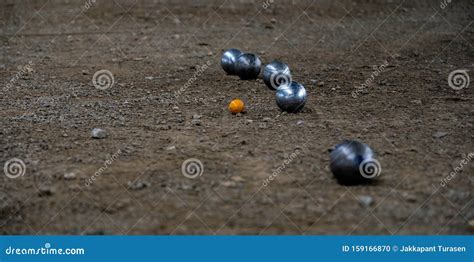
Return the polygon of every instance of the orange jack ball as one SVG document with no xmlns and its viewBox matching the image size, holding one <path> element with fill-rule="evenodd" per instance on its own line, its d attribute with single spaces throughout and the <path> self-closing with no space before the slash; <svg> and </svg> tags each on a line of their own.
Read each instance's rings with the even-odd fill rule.
<svg viewBox="0 0 474 262">
<path fill-rule="evenodd" d="M 231 101 L 229 105 L 229 110 L 234 114 L 240 113 L 244 111 L 244 104 L 242 100 L 238 99 L 235 99 Z"/>
</svg>

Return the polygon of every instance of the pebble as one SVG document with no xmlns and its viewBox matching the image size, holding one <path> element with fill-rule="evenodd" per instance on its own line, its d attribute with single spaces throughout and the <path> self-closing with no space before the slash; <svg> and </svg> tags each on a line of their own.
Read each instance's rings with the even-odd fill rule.
<svg viewBox="0 0 474 262">
<path fill-rule="evenodd" d="M 235 187 L 237 186 L 236 182 L 232 181 L 224 181 L 220 183 L 222 186 L 227 187 Z"/>
<path fill-rule="evenodd" d="M 269 117 L 264 117 L 263 120 L 263 122 L 270 122 L 271 120 L 271 118 Z"/>
<path fill-rule="evenodd" d="M 373 197 L 366 195 L 361 195 L 363 196 L 358 196 L 358 199 L 359 203 L 361 206 L 366 208 L 370 206 L 374 203 L 374 201 Z"/>
<path fill-rule="evenodd" d="M 169 146 L 165 149 L 169 151 L 172 150 L 176 149 L 176 147 L 174 146 Z"/>
<path fill-rule="evenodd" d="M 474 231 L 474 218 L 472 221 L 471 219 L 468 223 L 470 230 Z"/>
<path fill-rule="evenodd" d="M 54 194 L 55 190 L 51 187 L 47 186 L 41 186 L 39 189 L 38 196 L 42 197 L 46 196 L 50 196 Z"/>
<path fill-rule="evenodd" d="M 232 176 L 231 179 L 236 182 L 243 182 L 246 180 L 240 176 Z"/>
<path fill-rule="evenodd" d="M 197 119 L 192 119 L 191 122 L 194 126 L 195 125 L 200 126 L 201 124 L 201 120 Z"/>
<path fill-rule="evenodd" d="M 51 107 L 51 99 L 50 99 L 46 97 L 41 97 L 36 101 L 43 107 Z"/>
<path fill-rule="evenodd" d="M 69 173 L 65 173 L 63 177 L 65 178 L 63 179 L 70 180 L 74 179 L 76 178 L 76 174 L 73 172 L 67 172 Z"/>
<path fill-rule="evenodd" d="M 437 138 L 442 138 L 446 136 L 447 136 L 448 133 L 440 131 L 438 131 L 432 135 L 434 136 L 432 137 Z"/>
<path fill-rule="evenodd" d="M 106 138 L 107 136 L 107 134 L 105 130 L 100 128 L 94 128 L 91 132 L 91 137 L 95 139 L 99 139 Z"/>
<path fill-rule="evenodd" d="M 153 76 L 148 76 L 144 78 L 147 80 L 153 80 Z"/>
<path fill-rule="evenodd" d="M 150 186 L 150 183 L 146 181 L 139 181 L 141 180 L 133 182 L 129 181 L 127 184 L 128 188 L 132 190 L 140 190 Z"/>
<path fill-rule="evenodd" d="M 296 124 L 299 125 L 303 125 L 305 122 L 302 120 L 298 120 Z"/>
</svg>

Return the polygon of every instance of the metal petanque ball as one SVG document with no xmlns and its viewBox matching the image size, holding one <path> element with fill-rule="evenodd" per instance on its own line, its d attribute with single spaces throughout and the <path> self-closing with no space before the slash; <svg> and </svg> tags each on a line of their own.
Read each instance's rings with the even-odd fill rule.
<svg viewBox="0 0 474 262">
<path fill-rule="evenodd" d="M 261 61 L 257 55 L 248 53 L 247 53 L 240 55 L 237 59 L 235 65 L 235 71 L 238 76 L 242 79 L 256 79 L 258 76 L 260 72 L 261 68 Z"/>
<path fill-rule="evenodd" d="M 236 75 L 235 67 L 235 63 L 238 57 L 244 53 L 237 49 L 227 49 L 223 54 L 221 58 L 221 65 L 225 72 L 230 75 Z"/>
<path fill-rule="evenodd" d="M 380 175 L 381 169 L 380 163 L 374 158 L 374 152 L 367 144 L 352 140 L 346 140 L 336 146 L 334 150 L 330 154 L 330 168 L 334 176 L 337 180 L 339 184 L 346 185 L 352 185 L 370 182 L 375 178 Z"/>
<path fill-rule="evenodd" d="M 267 87 L 273 90 L 275 90 L 281 85 L 291 83 L 292 80 L 290 70 L 288 66 L 286 64 L 276 60 L 266 65 L 263 71 L 263 80 Z"/>
<path fill-rule="evenodd" d="M 295 113 L 299 111 L 303 108 L 305 104 L 307 99 L 307 95 L 306 90 L 303 85 L 302 85 L 297 82 L 293 81 L 289 84 L 284 84 L 279 86 L 276 92 L 276 102 L 280 109 L 289 113 Z"/>
</svg>

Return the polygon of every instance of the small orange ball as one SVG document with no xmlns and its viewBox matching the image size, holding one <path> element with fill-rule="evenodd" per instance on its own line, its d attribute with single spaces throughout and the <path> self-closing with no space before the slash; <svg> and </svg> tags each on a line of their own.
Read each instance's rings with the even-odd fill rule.
<svg viewBox="0 0 474 262">
<path fill-rule="evenodd" d="M 238 99 L 235 99 L 231 101 L 228 108 L 234 114 L 240 113 L 244 111 L 244 104 L 242 100 Z"/>
</svg>

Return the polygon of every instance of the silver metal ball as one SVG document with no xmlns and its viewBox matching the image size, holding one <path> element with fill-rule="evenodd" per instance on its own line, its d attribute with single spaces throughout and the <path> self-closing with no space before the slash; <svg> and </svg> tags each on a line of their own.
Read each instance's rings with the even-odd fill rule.
<svg viewBox="0 0 474 262">
<path fill-rule="evenodd" d="M 254 54 L 247 53 L 240 55 L 237 59 L 235 65 L 235 70 L 237 75 L 242 79 L 256 79 L 260 73 L 261 69 L 261 62 L 260 58 L 256 55 Z"/>
<path fill-rule="evenodd" d="M 380 175 L 381 169 L 380 163 L 374 158 L 374 152 L 367 144 L 352 140 L 346 140 L 339 144 L 338 144 L 330 154 L 330 168 L 334 176 L 340 184 L 347 185 L 352 185 L 364 183 L 371 181 L 379 175 Z"/>
<path fill-rule="evenodd" d="M 283 63 L 279 61 L 276 60 L 266 65 L 263 71 L 263 80 L 267 87 L 273 90 L 275 90 L 281 85 L 291 83 L 292 79 L 291 76 L 290 69 L 287 64 Z"/>
<path fill-rule="evenodd" d="M 299 111 L 303 108 L 305 104 L 307 99 L 307 95 L 306 90 L 304 86 L 294 81 L 289 84 L 284 84 L 279 86 L 276 92 L 276 102 L 279 107 L 284 111 L 291 113 L 295 113 Z"/>
<path fill-rule="evenodd" d="M 230 75 L 236 75 L 235 68 L 235 63 L 238 57 L 244 53 L 237 49 L 227 49 L 223 54 L 221 58 L 221 65 L 225 72 Z"/>
</svg>

